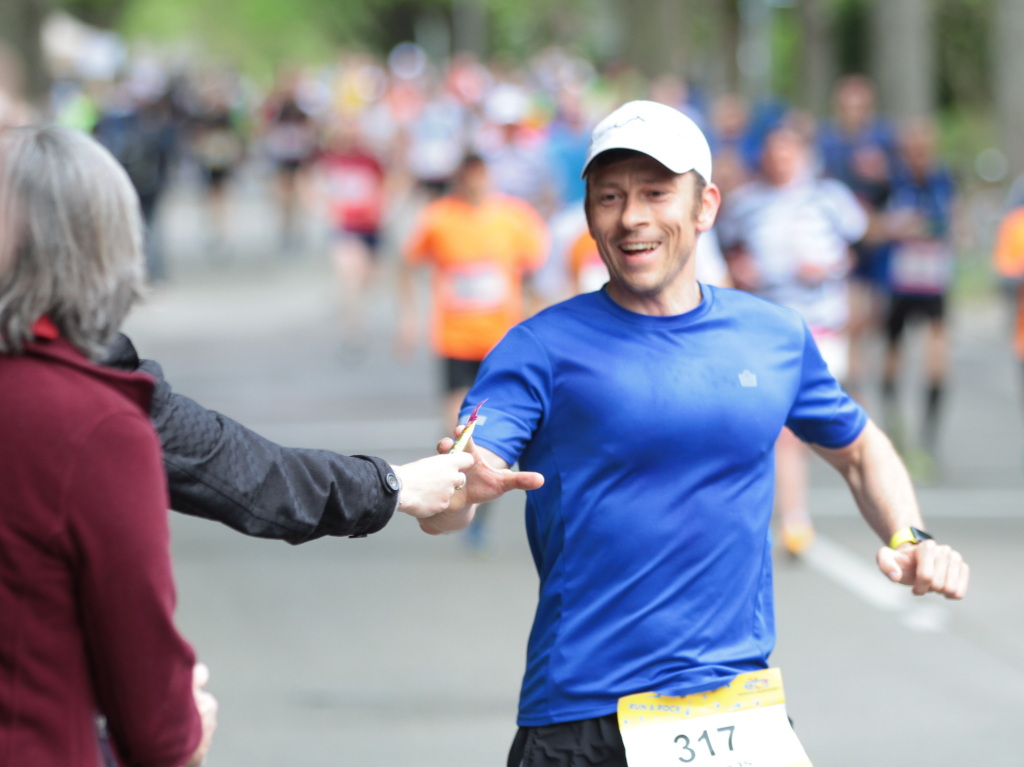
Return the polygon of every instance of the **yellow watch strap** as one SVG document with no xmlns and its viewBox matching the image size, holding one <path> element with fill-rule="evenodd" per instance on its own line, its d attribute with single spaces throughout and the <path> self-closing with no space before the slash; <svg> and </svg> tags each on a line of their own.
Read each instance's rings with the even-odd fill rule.
<svg viewBox="0 0 1024 767">
<path fill-rule="evenodd" d="M 888 545 L 892 549 L 896 549 L 904 543 L 919 543 L 922 539 L 917 529 L 912 527 L 905 527 L 895 532 L 891 538 Z"/>
</svg>

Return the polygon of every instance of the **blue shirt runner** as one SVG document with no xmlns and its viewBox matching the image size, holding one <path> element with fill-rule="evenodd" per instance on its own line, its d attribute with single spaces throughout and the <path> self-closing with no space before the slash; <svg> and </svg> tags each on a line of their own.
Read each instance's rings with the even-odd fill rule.
<svg viewBox="0 0 1024 767">
<path fill-rule="evenodd" d="M 609 715 L 622 695 L 651 690 L 678 695 L 720 687 L 738 673 L 765 668 L 774 643 L 770 521 L 774 488 L 773 445 L 784 424 L 806 441 L 836 449 L 858 437 L 868 418 L 829 373 L 804 322 L 796 312 L 741 292 L 702 285 L 703 303 L 686 314 L 667 317 L 640 315 L 621 308 L 602 291 L 580 296 L 550 308 L 512 329 L 484 362 L 467 403 L 489 399 L 475 441 L 511 464 L 545 474 L 545 486 L 528 494 L 525 522 L 540 581 L 539 603 L 530 639 L 518 722 L 527 727 Z"/>
</svg>

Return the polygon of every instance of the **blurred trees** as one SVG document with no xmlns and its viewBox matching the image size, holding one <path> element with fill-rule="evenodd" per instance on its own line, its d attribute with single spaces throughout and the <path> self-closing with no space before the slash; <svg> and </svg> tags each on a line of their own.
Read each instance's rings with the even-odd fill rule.
<svg viewBox="0 0 1024 767">
<path fill-rule="evenodd" d="M 120 21 L 125 10 L 134 0 L 59 0 L 55 4 L 82 21 L 93 26 L 110 29 L 116 27 Z"/>
<path fill-rule="evenodd" d="M 1024 73 L 1024 3 L 1017 0 L 998 0 L 996 13 L 991 17 L 993 45 L 990 52 L 994 66 L 994 84 L 997 124 L 1000 143 L 1007 155 L 1010 167 L 1014 174 L 1024 172 L 1024 88 L 1020 79 Z"/>
<path fill-rule="evenodd" d="M 0 86 L 14 93 L 22 93 L 31 101 L 38 103 L 44 98 L 48 87 L 48 76 L 44 65 L 40 30 L 50 8 L 48 0 L 1 0 L 0 5 Z"/>
<path fill-rule="evenodd" d="M 133 0 L 0 0 L 0 86 L 24 95 L 29 101 L 38 104 L 44 101 L 49 89 L 49 78 L 43 58 L 41 32 L 43 24 L 49 13 L 56 9 L 64 9 L 86 22 L 102 28 L 114 28 L 121 19 L 123 11 Z"/>
<path fill-rule="evenodd" d="M 481 55 L 522 57 L 551 43 L 569 45 L 599 61 L 626 60 L 646 74 L 672 72 L 716 90 L 742 90 L 751 95 L 778 94 L 820 112 L 826 105 L 827 86 L 840 71 L 867 70 L 879 80 L 884 102 L 895 111 L 923 112 L 936 103 L 985 102 L 992 94 L 992 64 L 982 55 L 991 27 L 993 47 L 1000 51 L 1014 33 L 1003 24 L 992 24 L 992 19 L 1007 18 L 1024 0 L 294 0 L 60 0 L 3 0 L 0 4 L 0 36 L 20 48 L 30 69 L 38 56 L 29 27 L 38 24 L 50 8 L 62 8 L 94 26 L 120 29 L 132 36 L 164 41 L 188 40 L 212 56 L 250 68 L 269 67 L 286 60 L 319 60 L 339 46 L 356 46 L 384 52 L 401 40 L 416 39 L 438 58 L 453 49 L 472 50 Z"/>
<path fill-rule="evenodd" d="M 881 105 L 896 119 L 923 116 L 932 113 L 935 104 L 936 84 L 934 17 L 935 3 L 931 0 L 871 0 L 872 5 L 870 12 L 872 37 L 875 42 L 871 73 L 878 83 Z"/>
<path fill-rule="evenodd" d="M 0 37 L 22 62 L 20 78 L 28 95 L 39 102 L 47 90 L 37 31 L 50 9 L 61 8 L 93 25 L 118 29 L 133 38 L 188 44 L 186 50 L 266 77 L 282 63 L 324 61 L 342 46 L 384 52 L 400 40 L 416 40 L 437 60 L 454 50 L 470 50 L 481 56 L 518 60 L 552 43 L 570 47 L 600 64 L 624 62 L 649 76 L 671 73 L 713 92 L 735 90 L 752 97 L 779 96 L 821 115 L 828 109 L 828 89 L 838 73 L 865 71 L 879 82 L 883 109 L 898 117 L 929 113 L 937 107 L 996 114 L 1015 168 L 1024 170 L 1024 152 L 1013 145 L 1024 132 L 1024 93 L 1015 80 L 1024 67 L 1024 0 L 287 0 L 0 0 Z M 12 66 L 1 67 L 11 80 Z"/>
<path fill-rule="evenodd" d="M 841 68 L 841 62 L 835 30 L 839 19 L 839 7 L 837 3 L 818 0 L 799 0 L 797 22 L 802 32 L 803 45 L 799 81 L 804 97 L 799 103 L 814 113 L 823 114 L 828 108 L 831 85 Z"/>
<path fill-rule="evenodd" d="M 565 42 L 574 37 L 583 39 L 588 25 L 577 21 L 601 4 L 601 0 L 431 0 L 265 0 L 221 0 L 213 5 L 206 0 L 130 0 L 121 24 L 131 35 L 160 40 L 193 40 L 219 59 L 237 62 L 249 70 L 272 69 L 280 63 L 317 60 L 344 45 L 384 53 L 400 41 L 417 40 L 435 60 L 444 58 L 454 50 L 470 50 L 482 56 L 505 55 L 521 57 L 553 41 Z"/>
</svg>

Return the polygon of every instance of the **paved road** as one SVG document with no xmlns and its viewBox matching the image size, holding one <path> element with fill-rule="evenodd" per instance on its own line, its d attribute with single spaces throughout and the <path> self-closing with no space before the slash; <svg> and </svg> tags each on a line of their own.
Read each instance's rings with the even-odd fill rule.
<svg viewBox="0 0 1024 767">
<path fill-rule="evenodd" d="M 245 538 L 218 525 L 174 515 L 173 532 L 182 626 L 212 669 L 211 687 L 222 701 L 221 727 L 208 763 L 210 767 L 349 766 L 481 767 L 502 764 L 512 735 L 517 691 L 537 584 L 522 533 L 521 497 L 509 496 L 492 514 L 494 547 L 487 559 L 469 554 L 460 537 L 427 538 L 404 516 L 370 539 L 321 541 L 297 547 Z M 959 546 L 974 566 L 973 592 L 963 603 L 912 599 L 871 570 L 875 543 L 837 480 L 823 465 L 814 470 L 812 503 L 822 537 L 807 559 L 796 563 L 780 557 L 776 573 L 779 643 L 774 660 L 783 670 L 797 730 L 817 767 L 1024 765 L 1024 586 L 1021 542 L 1024 538 L 1024 425 L 999 306 L 983 302 L 961 310 L 955 330 L 955 374 L 943 449 L 944 477 L 920 489 L 931 529 Z M 196 227 L 197 204 L 185 193 L 172 200 L 162 222 L 176 279 L 135 312 L 128 325 L 143 354 L 160 359 L 175 387 L 285 443 L 380 454 L 398 463 L 427 453 L 439 432 L 437 374 L 425 351 L 401 365 L 389 353 L 394 306 L 385 287 L 374 295 L 372 344 L 359 360 L 342 352 L 330 271 L 312 244 L 305 255 L 282 258 L 273 253 L 274 219 L 256 193 L 239 199 L 237 260 L 218 267 L 204 263 Z"/>
</svg>

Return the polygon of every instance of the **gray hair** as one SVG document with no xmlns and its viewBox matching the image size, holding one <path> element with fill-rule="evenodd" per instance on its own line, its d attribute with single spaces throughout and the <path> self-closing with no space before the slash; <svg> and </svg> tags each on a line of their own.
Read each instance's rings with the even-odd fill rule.
<svg viewBox="0 0 1024 767">
<path fill-rule="evenodd" d="M 142 225 L 138 198 L 125 171 L 105 148 L 84 133 L 57 125 L 0 129 L 0 353 L 19 354 L 32 338 L 33 324 L 47 315 L 70 343 L 92 359 L 99 358 L 136 300 L 143 294 Z"/>
</svg>

